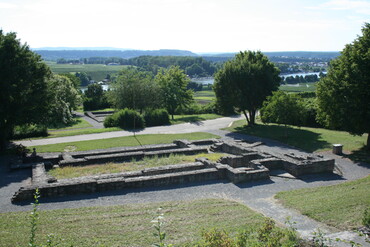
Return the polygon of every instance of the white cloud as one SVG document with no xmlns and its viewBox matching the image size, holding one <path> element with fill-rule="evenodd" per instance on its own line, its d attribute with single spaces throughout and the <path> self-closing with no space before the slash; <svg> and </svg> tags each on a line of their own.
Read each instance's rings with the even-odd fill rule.
<svg viewBox="0 0 370 247">
<path fill-rule="evenodd" d="M 353 0 L 355 1 L 349 0 L 332 0 L 330 1 L 325 3 L 321 5 L 321 7 L 330 9 L 335 10 L 350 10 L 360 14 L 363 14 L 370 15 L 370 2 L 368 1 L 359 1 Z"/>
<path fill-rule="evenodd" d="M 0 9 L 9 9 L 16 8 L 17 6 L 17 5 L 9 3 L 1 2 L 0 3 Z"/>
</svg>

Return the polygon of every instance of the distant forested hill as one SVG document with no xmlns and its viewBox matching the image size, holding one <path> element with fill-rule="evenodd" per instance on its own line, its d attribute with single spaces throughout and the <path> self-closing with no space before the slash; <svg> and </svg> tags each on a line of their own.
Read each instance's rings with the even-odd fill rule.
<svg viewBox="0 0 370 247">
<path fill-rule="evenodd" d="M 198 55 L 189 51 L 183 50 L 170 50 L 166 49 L 160 50 L 40 50 L 36 49 L 35 52 L 41 55 L 44 60 L 55 61 L 62 58 L 68 60 L 73 59 L 77 60 L 81 58 L 100 57 L 112 57 L 125 58 L 125 59 L 142 56 L 198 56 Z"/>
<path fill-rule="evenodd" d="M 323 61 L 329 61 L 334 58 L 340 55 L 340 52 L 322 52 L 300 51 L 291 51 L 293 52 L 287 51 L 289 52 L 262 52 L 267 56 L 274 62 L 290 62 L 294 61 L 305 62 L 316 60 Z M 236 53 L 225 53 L 221 54 L 201 54 L 207 61 L 216 62 L 223 62 L 230 59 L 234 57 Z"/>
</svg>

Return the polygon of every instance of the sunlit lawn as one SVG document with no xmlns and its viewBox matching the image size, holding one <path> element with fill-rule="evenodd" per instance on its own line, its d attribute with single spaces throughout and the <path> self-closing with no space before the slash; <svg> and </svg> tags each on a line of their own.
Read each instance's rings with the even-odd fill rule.
<svg viewBox="0 0 370 247">
<path fill-rule="evenodd" d="M 112 138 L 96 140 L 74 142 L 54 144 L 48 145 L 44 145 L 29 147 L 31 150 L 35 147 L 38 152 L 62 152 L 66 150 L 81 151 L 99 149 L 105 149 L 114 147 L 133 146 L 144 145 L 153 144 L 172 143 L 174 140 L 179 139 L 196 140 L 214 138 L 219 138 L 219 136 L 207 133 L 201 132 L 193 132 L 195 133 L 177 134 L 153 134 L 130 136 Z"/>
<path fill-rule="evenodd" d="M 370 176 L 365 178 L 332 186 L 327 186 L 316 188 L 302 189 L 291 191 L 279 192 L 276 196 L 284 205 L 298 210 L 303 214 L 329 225 L 345 230 L 356 228 L 362 225 L 362 220 L 365 209 L 370 207 L 370 196 L 369 192 L 370 184 Z"/>
<path fill-rule="evenodd" d="M 203 200 L 163 202 L 159 203 L 133 204 L 116 206 L 92 207 L 41 211 L 39 223 L 36 233 L 37 246 L 46 243 L 47 234 L 52 234 L 57 238 L 63 239 L 64 246 L 76 246 L 80 247 L 103 246 L 150 246 L 159 240 L 153 236 L 154 230 L 152 220 L 158 216 L 157 210 L 160 206 L 164 215 L 164 224 L 163 229 L 167 234 L 166 243 L 177 246 L 200 239 L 202 229 L 209 229 L 213 228 L 224 229 L 229 232 L 235 233 L 246 226 L 253 227 L 259 226 L 263 221 L 264 217 L 238 202 L 220 199 L 205 199 Z M 28 246 L 30 233 L 30 212 L 15 212 L 13 213 L 0 213 L 0 247 Z"/>
<path fill-rule="evenodd" d="M 159 157 L 145 158 L 140 161 L 135 161 L 119 163 L 110 163 L 94 165 L 82 166 L 70 166 L 62 167 L 50 170 L 49 173 L 50 174 L 58 179 L 70 178 L 83 176 L 87 176 L 101 174 L 106 174 L 141 170 L 147 168 L 179 164 L 194 162 L 196 158 L 202 157 L 207 158 L 212 161 L 216 161 L 227 154 L 223 153 L 201 153 L 203 154 L 189 155 L 171 155 L 168 157 Z"/>
</svg>

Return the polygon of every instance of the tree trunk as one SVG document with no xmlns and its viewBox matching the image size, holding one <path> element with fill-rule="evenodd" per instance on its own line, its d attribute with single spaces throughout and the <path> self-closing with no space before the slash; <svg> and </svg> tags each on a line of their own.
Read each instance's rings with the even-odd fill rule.
<svg viewBox="0 0 370 247">
<path fill-rule="evenodd" d="M 242 111 L 246 118 L 248 126 L 249 124 L 250 126 L 250 121 L 248 115 L 244 109 L 243 111 Z"/>
<path fill-rule="evenodd" d="M 368 134 L 366 147 L 367 147 L 368 150 L 370 150 L 370 131 Z"/>
<path fill-rule="evenodd" d="M 174 119 L 174 114 L 172 112 L 171 117 L 173 121 Z"/>
<path fill-rule="evenodd" d="M 249 110 L 250 123 L 251 127 L 253 125 L 255 125 L 255 110 Z"/>
</svg>

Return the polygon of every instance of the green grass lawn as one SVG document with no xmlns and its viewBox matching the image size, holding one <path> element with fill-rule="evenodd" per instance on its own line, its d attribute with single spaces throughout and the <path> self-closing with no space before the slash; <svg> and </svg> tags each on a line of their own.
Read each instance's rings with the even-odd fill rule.
<svg viewBox="0 0 370 247">
<path fill-rule="evenodd" d="M 216 114 L 195 114 L 191 115 L 174 115 L 174 120 L 171 120 L 171 124 L 177 124 L 189 122 L 197 122 L 199 121 L 210 120 L 218 118 L 223 117 L 223 116 Z"/>
<path fill-rule="evenodd" d="M 344 183 L 337 185 L 314 188 L 294 190 L 294 191 L 279 192 L 275 197 L 279 199 L 284 205 L 298 210 L 303 214 L 316 220 L 343 230 L 353 229 L 362 225 L 362 218 L 366 208 L 370 207 L 370 197 L 369 193 L 370 183 L 370 175 L 368 177 L 354 181 Z"/>
<path fill-rule="evenodd" d="M 125 65 L 115 66 L 108 66 L 101 64 L 58 64 L 55 62 L 46 61 L 47 65 L 51 68 L 52 72 L 57 73 L 69 73 L 84 72 L 94 80 L 97 81 L 104 80 L 102 79 L 106 78 L 107 74 L 114 74 L 126 67 Z"/>
<path fill-rule="evenodd" d="M 67 125 L 62 124 L 56 127 L 52 127 L 47 129 L 50 130 L 55 131 L 55 130 L 59 131 L 73 129 L 82 128 L 86 128 L 91 127 L 93 126 L 81 117 L 75 117 L 71 123 Z"/>
<path fill-rule="evenodd" d="M 314 128 L 290 126 L 285 127 L 281 125 L 273 124 L 263 124 L 258 121 L 258 125 L 251 127 L 246 126 L 246 120 L 239 120 L 234 122 L 231 127 L 226 129 L 230 131 L 268 138 L 280 141 L 288 144 L 292 146 L 297 147 L 310 152 L 330 150 L 332 148 L 332 144 L 339 143 L 344 144 L 343 149 L 350 152 L 360 150 L 366 142 L 367 135 L 359 136 L 354 136 L 348 133 L 349 132 L 329 130 L 321 128 Z M 287 131 L 288 136 L 286 139 L 285 131 Z"/>
<path fill-rule="evenodd" d="M 215 94 L 213 90 L 211 89 L 207 90 L 197 91 L 194 93 L 194 97 L 208 97 L 215 98 Z"/>
<path fill-rule="evenodd" d="M 316 91 L 316 83 L 300 83 L 299 86 L 295 86 L 286 84 L 287 85 L 282 85 L 278 88 L 282 91 L 291 92 L 312 92 Z"/>
<path fill-rule="evenodd" d="M 88 134 L 101 133 L 116 131 L 120 131 L 123 129 L 116 127 L 110 127 L 112 128 L 96 129 L 92 128 L 80 129 L 75 129 L 64 131 L 57 131 L 49 132 L 49 136 L 47 137 L 42 137 L 45 138 L 51 138 L 67 136 L 71 136 Z M 40 139 L 42 138 L 37 138 Z"/>
<path fill-rule="evenodd" d="M 58 179 L 72 178 L 77 177 L 104 174 L 116 173 L 142 170 L 148 168 L 163 166 L 186 163 L 195 162 L 195 159 L 202 157 L 207 158 L 212 161 L 216 161 L 220 158 L 228 154 L 222 153 L 201 153 L 203 154 L 189 155 L 172 155 L 172 154 L 168 157 L 156 157 L 144 158 L 143 160 L 137 161 L 114 163 L 110 162 L 105 164 L 92 165 L 84 166 L 71 166 L 61 167 L 54 169 L 49 170 L 48 173 Z"/>
<path fill-rule="evenodd" d="M 139 146 L 139 141 L 143 145 L 153 144 L 172 143 L 176 139 L 198 140 L 203 139 L 215 138 L 219 138 L 219 136 L 207 133 L 201 132 L 193 132 L 195 133 L 175 134 L 158 134 L 136 135 L 136 138 L 133 136 L 120 137 L 105 139 L 86 141 L 82 141 L 65 143 L 46 145 L 36 146 L 32 146 L 28 148 L 31 150 L 36 147 L 37 152 L 62 152 L 66 150 L 75 151 L 81 151 L 99 149 L 103 149 L 115 147 L 132 146 Z"/>
<path fill-rule="evenodd" d="M 205 200 L 167 202 L 146 204 L 133 204 L 104 207 L 89 207 L 83 208 L 41 211 L 36 237 L 38 243 L 46 243 L 46 234 L 52 234 L 63 239 L 65 243 L 73 243 L 73 246 L 85 247 L 96 246 L 150 246 L 158 240 L 153 236 L 154 230 L 151 221 L 158 215 L 157 210 L 160 206 L 164 215 L 164 230 L 167 234 L 166 242 L 177 246 L 200 239 L 202 229 L 218 228 L 235 233 L 246 226 L 255 227 L 261 224 L 264 218 L 247 207 L 234 201 L 219 199 L 203 199 Z M 30 213 L 26 212 L 0 213 L 0 247 L 27 246 L 30 232 Z"/>
</svg>

